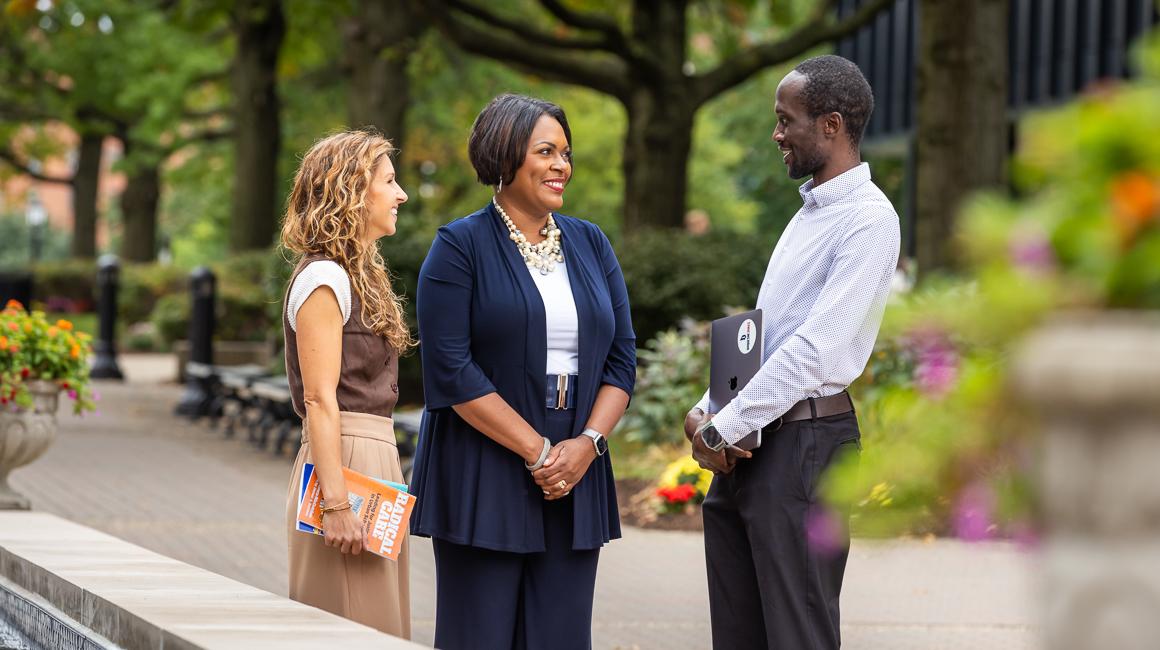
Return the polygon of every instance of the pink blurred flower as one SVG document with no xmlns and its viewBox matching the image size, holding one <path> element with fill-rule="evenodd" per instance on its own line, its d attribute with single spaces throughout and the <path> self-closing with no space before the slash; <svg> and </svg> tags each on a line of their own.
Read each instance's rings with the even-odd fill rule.
<svg viewBox="0 0 1160 650">
<path fill-rule="evenodd" d="M 1052 271 L 1056 265 L 1055 253 L 1046 237 L 1041 234 L 1037 234 L 1033 236 L 1015 236 L 1010 243 L 1008 250 L 1011 262 L 1019 269 L 1033 273 L 1043 273 Z"/>
<path fill-rule="evenodd" d="M 936 330 L 927 330 L 910 334 L 909 340 L 916 359 L 914 377 L 917 388 L 926 395 L 937 398 L 946 395 L 953 387 L 958 377 L 959 356 L 957 352 L 945 334 Z"/>
<path fill-rule="evenodd" d="M 984 483 L 973 483 L 964 488 L 958 496 L 954 509 L 952 521 L 955 535 L 960 538 L 967 541 L 980 541 L 992 538 L 997 531 L 997 527 L 993 522 L 995 499 L 994 495 L 990 487 Z"/>
<path fill-rule="evenodd" d="M 831 509 L 823 507 L 812 507 L 807 514 L 806 523 L 807 542 L 811 551 L 818 555 L 831 556 L 847 548 L 849 542 L 847 537 L 846 526 Z"/>
<path fill-rule="evenodd" d="M 67 393 L 70 399 L 76 400 L 78 396 L 76 391 L 74 390 L 69 390 L 68 393 Z"/>
</svg>

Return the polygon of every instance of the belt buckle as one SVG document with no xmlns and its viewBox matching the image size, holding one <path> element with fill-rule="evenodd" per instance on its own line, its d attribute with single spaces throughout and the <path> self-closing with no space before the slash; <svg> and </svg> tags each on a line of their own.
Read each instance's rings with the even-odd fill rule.
<svg viewBox="0 0 1160 650">
<path fill-rule="evenodd" d="M 566 409 L 567 400 L 568 380 L 568 376 L 564 374 L 557 375 L 557 397 L 555 409 L 558 410 Z"/>
</svg>

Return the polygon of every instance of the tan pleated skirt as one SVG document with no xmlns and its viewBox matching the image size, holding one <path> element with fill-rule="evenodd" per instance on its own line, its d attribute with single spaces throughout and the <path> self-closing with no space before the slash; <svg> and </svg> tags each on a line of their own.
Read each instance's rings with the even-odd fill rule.
<svg viewBox="0 0 1160 650">
<path fill-rule="evenodd" d="M 296 531 L 297 492 L 304 464 L 312 461 L 308 433 L 304 428 L 303 442 L 294 465 L 289 486 L 286 512 L 289 540 L 289 595 L 292 599 L 333 613 L 393 635 L 409 639 L 411 634 L 409 592 L 409 540 L 405 540 L 397 563 L 364 550 L 357 556 L 341 553 L 338 549 L 326 546 L 323 537 Z M 345 466 L 369 476 L 404 483 L 391 417 L 340 411 L 342 461 Z"/>
</svg>

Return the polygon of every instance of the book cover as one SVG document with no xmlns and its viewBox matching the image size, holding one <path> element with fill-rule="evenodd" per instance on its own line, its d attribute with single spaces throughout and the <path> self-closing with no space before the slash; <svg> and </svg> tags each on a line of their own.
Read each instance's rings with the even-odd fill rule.
<svg viewBox="0 0 1160 650">
<path fill-rule="evenodd" d="M 405 485 L 373 478 L 344 467 L 343 471 L 353 512 L 361 521 L 365 532 L 364 549 L 392 560 L 397 559 L 408 530 L 410 513 L 417 498 L 407 492 Z M 298 531 L 322 535 L 321 488 L 311 463 L 305 463 L 302 474 L 298 507 Z"/>
</svg>

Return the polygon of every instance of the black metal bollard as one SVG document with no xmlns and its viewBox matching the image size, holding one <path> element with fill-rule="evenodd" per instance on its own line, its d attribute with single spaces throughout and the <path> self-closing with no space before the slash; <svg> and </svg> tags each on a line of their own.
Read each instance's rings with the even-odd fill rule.
<svg viewBox="0 0 1160 650">
<path fill-rule="evenodd" d="M 216 376 L 213 370 L 213 339 L 215 323 L 216 278 L 209 268 L 202 266 L 195 269 L 190 276 L 191 308 L 188 335 L 190 350 L 190 360 L 185 369 L 186 379 L 184 395 L 175 410 L 178 414 L 196 417 L 208 415 L 213 398 L 213 390 Z"/>
<path fill-rule="evenodd" d="M 98 337 L 94 344 L 94 358 L 90 371 L 90 377 L 97 379 L 108 379 L 123 380 L 123 375 L 118 365 L 116 355 L 116 332 L 117 298 L 119 283 L 119 261 L 115 255 L 102 255 L 98 261 L 97 283 L 98 301 Z"/>
</svg>

